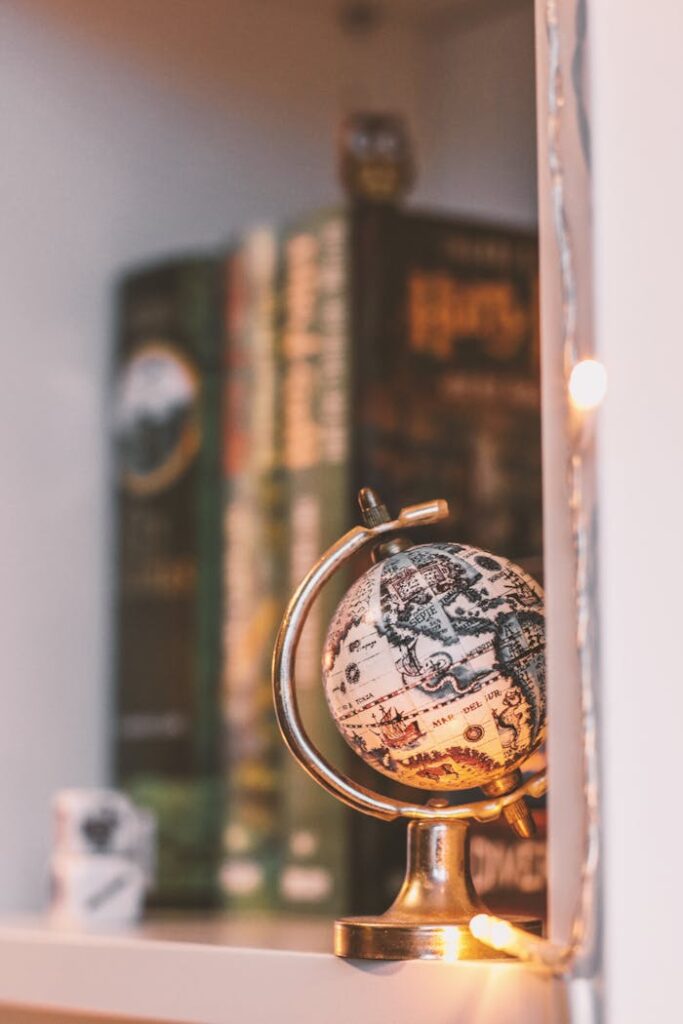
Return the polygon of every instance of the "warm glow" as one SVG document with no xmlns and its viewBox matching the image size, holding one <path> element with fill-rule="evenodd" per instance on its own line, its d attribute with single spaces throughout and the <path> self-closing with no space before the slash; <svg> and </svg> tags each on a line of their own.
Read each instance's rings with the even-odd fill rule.
<svg viewBox="0 0 683 1024">
<path fill-rule="evenodd" d="M 479 941 L 498 951 L 502 951 L 523 961 L 532 963 L 559 975 L 567 969 L 573 955 L 573 947 L 558 945 L 517 927 L 498 917 L 484 913 L 474 916 L 469 923 L 470 932 Z"/>
<path fill-rule="evenodd" d="M 441 957 L 444 961 L 452 963 L 459 960 L 462 950 L 463 934 L 467 933 L 460 927 L 444 929 L 443 946 Z"/>
<path fill-rule="evenodd" d="M 469 926 L 474 937 L 487 945 L 499 950 L 514 952 L 510 947 L 515 945 L 515 929 L 506 921 L 487 914 L 478 914 L 471 919 Z"/>
<path fill-rule="evenodd" d="M 523 960 L 531 960 L 536 959 L 537 947 L 544 941 L 496 916 L 487 914 L 479 914 L 471 919 L 469 925 L 472 935 L 478 940 L 494 949 L 504 952 Z"/>
<path fill-rule="evenodd" d="M 584 359 L 577 363 L 571 371 L 569 382 L 569 393 L 573 406 L 580 411 L 589 411 L 598 407 L 604 399 L 607 388 L 607 375 L 605 367 L 599 361 L 592 359 Z"/>
</svg>

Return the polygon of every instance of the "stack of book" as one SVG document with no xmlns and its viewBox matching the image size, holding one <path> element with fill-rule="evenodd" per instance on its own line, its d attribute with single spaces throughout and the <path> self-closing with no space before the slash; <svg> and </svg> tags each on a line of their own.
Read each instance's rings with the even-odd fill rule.
<svg viewBox="0 0 683 1024">
<path fill-rule="evenodd" d="M 454 539 L 503 554 L 540 575 L 542 543 L 536 239 L 531 233 L 367 203 L 317 213 L 282 228 L 259 228 L 236 240 L 226 253 L 133 269 L 118 291 L 115 416 L 117 455 L 117 771 L 120 784 L 158 815 L 160 847 L 158 898 L 163 904 L 199 906 L 222 902 L 240 909 L 332 913 L 383 910 L 401 881 L 402 829 L 353 815 L 310 781 L 286 751 L 277 733 L 269 684 L 273 640 L 289 595 L 324 550 L 358 520 L 354 497 L 361 485 L 377 488 L 391 509 L 439 496 L 450 500 L 453 521 L 417 539 Z M 303 721 L 322 752 L 372 786 L 383 784 L 343 745 L 328 713 L 321 684 L 320 655 L 327 624 L 348 580 L 331 585 L 312 615 L 298 655 L 298 689 Z M 491 894 L 491 855 L 477 858 Z"/>
</svg>

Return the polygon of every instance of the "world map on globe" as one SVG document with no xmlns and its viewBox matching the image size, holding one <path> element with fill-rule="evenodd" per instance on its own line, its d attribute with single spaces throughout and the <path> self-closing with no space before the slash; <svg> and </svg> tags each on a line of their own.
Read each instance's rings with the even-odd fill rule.
<svg viewBox="0 0 683 1024">
<path fill-rule="evenodd" d="M 542 589 L 524 571 L 507 560 L 472 547 L 454 543 L 413 546 L 376 564 L 350 587 L 331 620 L 323 652 L 323 676 L 326 698 L 337 726 L 354 751 L 378 771 L 409 786 L 435 790 L 459 790 L 487 784 L 517 768 L 542 741 L 546 719 L 544 614 Z"/>
</svg>

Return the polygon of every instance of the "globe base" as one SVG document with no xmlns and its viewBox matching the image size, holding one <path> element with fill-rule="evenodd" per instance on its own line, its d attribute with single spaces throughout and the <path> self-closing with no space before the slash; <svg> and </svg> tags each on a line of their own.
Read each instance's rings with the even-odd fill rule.
<svg viewBox="0 0 683 1024">
<path fill-rule="evenodd" d="M 408 826 L 408 853 L 405 879 L 396 900 L 383 915 L 341 918 L 335 922 L 334 943 L 336 955 L 344 958 L 378 960 L 401 960 L 424 959 L 448 961 L 489 959 L 508 959 L 506 954 L 491 948 L 478 941 L 469 930 L 469 922 L 474 915 L 488 911 L 475 892 L 469 868 L 469 825 L 464 820 L 412 820 Z M 517 917 L 511 922 L 540 935 L 541 921 Z"/>
</svg>

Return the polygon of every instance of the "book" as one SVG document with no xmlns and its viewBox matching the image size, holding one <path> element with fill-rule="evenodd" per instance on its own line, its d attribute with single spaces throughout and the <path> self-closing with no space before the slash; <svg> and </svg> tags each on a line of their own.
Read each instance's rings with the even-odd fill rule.
<svg viewBox="0 0 683 1024">
<path fill-rule="evenodd" d="M 350 281 L 353 322 L 351 348 L 355 421 L 350 424 L 353 451 L 350 493 L 365 485 L 375 488 L 395 514 L 399 507 L 437 497 L 449 500 L 451 521 L 411 533 L 413 541 L 456 540 L 507 556 L 538 575 L 542 549 L 542 519 L 538 318 L 538 250 L 533 233 L 384 206 L 358 205 L 351 214 L 353 236 Z M 382 911 L 390 902 L 402 880 L 405 855 L 405 825 L 387 825 L 359 817 L 354 826 L 352 878 L 356 901 L 364 912 Z M 395 788 L 394 795 L 410 797 L 410 792 Z M 374 878 L 367 865 L 381 865 Z M 411 794 L 423 802 L 424 793 Z"/>
<path fill-rule="evenodd" d="M 322 214 L 293 225 L 285 236 L 283 284 L 284 295 L 282 328 L 284 460 L 288 480 L 289 548 L 288 590 L 291 594 L 320 555 L 347 527 L 348 419 L 348 314 L 346 286 L 348 226 L 343 214 Z M 280 880 L 280 906 L 287 912 L 337 914 L 347 907 L 349 858 L 347 809 L 312 781 L 288 754 L 283 773 L 283 859 Z M 329 585 L 311 612 L 299 645 L 296 670 L 298 704 L 302 719 L 314 742 L 333 763 L 340 763 L 343 744 L 330 717 L 321 685 L 320 656 L 327 623 L 345 585 L 341 578 Z"/>
<path fill-rule="evenodd" d="M 540 404 L 537 295 L 538 254 L 533 233 L 383 207 L 359 207 L 354 215 L 353 300 L 354 402 L 357 412 L 354 446 L 354 485 L 362 481 L 378 489 L 391 509 L 433 496 L 447 497 L 452 507 L 452 521 L 418 536 L 453 538 L 517 559 L 536 558 L 541 551 Z"/>
<path fill-rule="evenodd" d="M 472 875 L 476 891 L 492 913 L 504 917 L 516 915 L 545 920 L 547 907 L 547 867 L 546 863 L 547 813 L 544 807 L 533 807 L 532 812 L 537 834 L 529 839 L 519 839 L 504 821 L 473 823 L 470 847 Z"/>
<path fill-rule="evenodd" d="M 216 260 L 190 257 L 135 269 L 124 278 L 117 293 L 114 416 L 116 451 L 115 527 L 117 559 L 115 662 L 117 717 L 115 764 L 118 784 L 157 817 L 159 854 L 155 902 L 175 906 L 208 906 L 216 902 L 221 802 L 221 780 L 216 709 L 219 679 L 221 604 L 220 570 L 219 413 L 221 399 L 218 318 L 218 269 Z"/>
<path fill-rule="evenodd" d="M 272 649 L 287 599 L 286 502 L 282 444 L 282 395 L 278 322 L 280 247 L 276 231 L 260 227 L 244 235 L 226 261 L 225 317 L 226 398 L 223 424 L 224 602 L 221 713 L 224 725 L 223 760 L 227 775 L 226 804 L 223 816 L 223 856 L 219 878 L 227 907 L 242 911 L 270 910 L 277 906 L 281 854 L 280 777 L 286 753 L 275 720 L 271 679 Z"/>
</svg>

